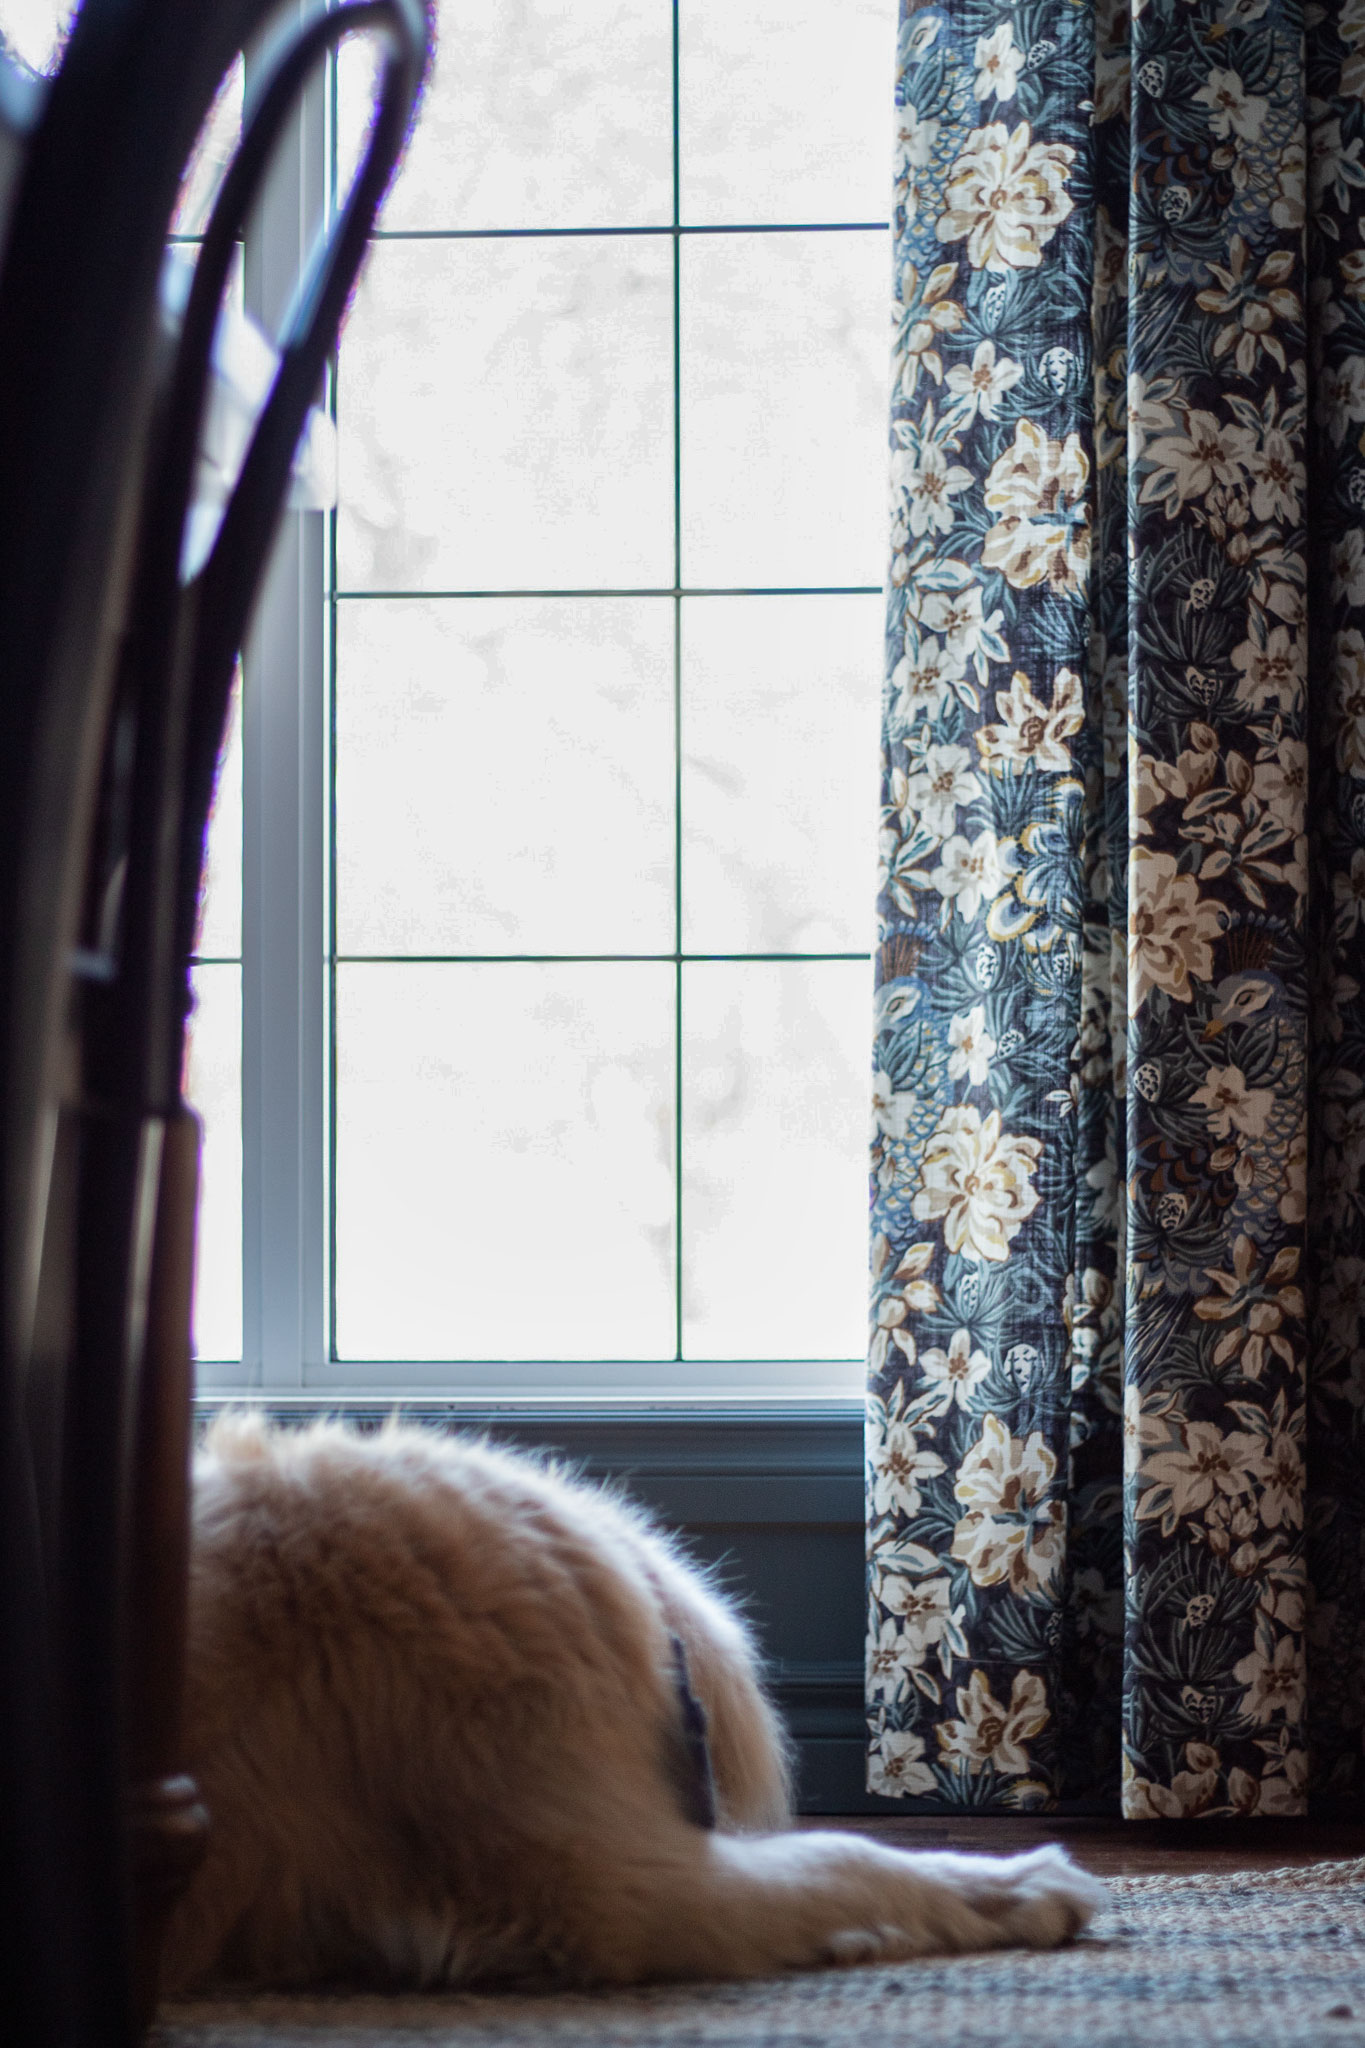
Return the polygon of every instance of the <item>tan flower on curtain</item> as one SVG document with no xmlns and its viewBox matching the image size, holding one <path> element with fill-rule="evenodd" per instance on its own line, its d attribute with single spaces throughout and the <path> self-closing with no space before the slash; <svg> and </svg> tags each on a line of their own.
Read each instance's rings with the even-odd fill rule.
<svg viewBox="0 0 1365 2048">
<path fill-rule="evenodd" d="M 870 1642 L 890 1623 L 897 1679 L 869 1696 L 870 1783 L 922 1802 L 1012 1809 L 1076 1799 L 1162 1820 L 1365 1807 L 1365 619 L 1365 0 L 1327 0 L 1304 20 L 1290 0 L 1156 0 L 1084 10 L 1047 0 L 1022 21 L 981 0 L 904 14 L 896 98 L 916 189 L 895 220 L 899 292 L 924 399 L 892 394 L 896 497 L 888 588 L 873 1195 L 875 1244 L 869 1416 Z M 916 1586 L 942 1636 L 892 1610 L 889 1589 Z"/>
<path fill-rule="evenodd" d="M 1005 1134 L 997 1111 L 983 1119 L 976 1107 L 966 1105 L 945 1112 L 924 1153 L 919 1189 L 913 1199 L 914 1215 L 921 1220 L 943 1220 L 944 1238 L 950 1250 L 970 1260 L 1004 1261 L 1008 1256 L 1010 1241 L 1040 1201 L 1030 1179 L 1041 1148 L 1037 1140 Z"/>
<path fill-rule="evenodd" d="M 1090 542 L 1087 490 L 1090 463 L 1077 434 L 1055 442 L 1031 419 L 1017 422 L 1013 444 L 997 459 L 985 479 L 984 504 L 996 516 L 982 549 L 981 561 L 986 568 L 999 570 L 1008 584 L 1020 590 L 1045 582 L 1064 592 L 1078 591 L 1088 571 Z"/>
<path fill-rule="evenodd" d="M 942 1752 L 950 1759 L 962 1759 L 973 1774 L 988 1765 L 1005 1776 L 1020 1775 L 1030 1769 L 1028 1743 L 1044 1728 L 1050 1716 L 1043 1684 L 1035 1675 L 1019 1671 L 1013 1678 L 1008 1705 L 1002 1704 L 994 1695 L 983 1672 L 974 1670 L 967 1686 L 956 1691 L 958 1717 L 939 1723 L 937 1733 Z"/>
<path fill-rule="evenodd" d="M 1048 1588 L 1063 1562 L 1066 1510 L 1054 1493 L 1058 1462 L 1040 1433 L 1033 1432 L 1025 1439 L 1013 1437 L 995 1414 L 983 1417 L 981 1438 L 962 1457 L 954 1487 L 954 1498 L 968 1510 L 954 1527 L 951 1555 L 965 1564 L 974 1583 L 987 1588 L 1007 1581 L 1017 1593 L 1035 1593 Z"/>
<path fill-rule="evenodd" d="M 1076 152 L 1066 144 L 1034 142 L 1027 122 L 1019 122 L 1012 131 L 999 121 L 971 132 L 955 162 L 945 191 L 945 209 L 934 229 L 940 243 L 966 239 L 967 261 L 974 267 L 997 271 L 1038 266 L 1045 246 L 1074 206 L 1065 188 Z"/>
</svg>

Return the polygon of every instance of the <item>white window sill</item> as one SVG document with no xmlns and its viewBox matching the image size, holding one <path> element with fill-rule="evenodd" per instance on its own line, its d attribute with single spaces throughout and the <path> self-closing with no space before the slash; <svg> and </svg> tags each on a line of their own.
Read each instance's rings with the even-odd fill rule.
<svg viewBox="0 0 1365 2048">
<path fill-rule="evenodd" d="M 238 1392 L 273 1399 L 326 1398 L 437 1399 L 485 1408 L 552 1405 L 644 1409 L 693 1405 L 713 1409 L 861 1404 L 865 1369 L 862 1360 L 677 1362 L 673 1361 L 549 1362 L 352 1361 L 302 1367 L 291 1382 L 272 1377 L 268 1383 L 238 1362 L 201 1361 L 197 1367 L 197 1389 L 201 1397 L 221 1398 Z"/>
</svg>

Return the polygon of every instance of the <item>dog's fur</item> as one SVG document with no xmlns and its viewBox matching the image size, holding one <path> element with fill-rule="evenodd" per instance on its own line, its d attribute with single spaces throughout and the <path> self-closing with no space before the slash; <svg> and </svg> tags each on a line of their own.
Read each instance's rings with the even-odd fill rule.
<svg viewBox="0 0 1365 2048">
<path fill-rule="evenodd" d="M 238 1413 L 217 1422 L 196 1465 L 186 1752 L 213 1818 L 208 1854 L 169 1930 L 165 1979 L 175 1991 L 223 1982 L 290 1987 L 339 1980 L 419 1987 L 537 1976 L 580 1982 L 744 1976 L 790 1968 L 1064 1940 L 1089 1920 L 1102 1891 L 1055 1848 L 1006 1859 L 901 1853 L 855 1834 L 792 1832 L 784 1736 L 760 1687 L 753 1644 L 740 1618 L 643 1517 L 612 1496 L 480 1443 L 395 1426 L 366 1438 L 334 1425 L 275 1432 Z M 720 1826 L 711 1832 L 688 1818 L 687 1756 L 675 1637 L 708 1718 Z"/>
</svg>

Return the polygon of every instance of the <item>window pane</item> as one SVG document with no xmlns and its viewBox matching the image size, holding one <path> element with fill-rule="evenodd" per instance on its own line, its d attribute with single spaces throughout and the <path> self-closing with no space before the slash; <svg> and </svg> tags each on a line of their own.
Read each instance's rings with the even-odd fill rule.
<svg viewBox="0 0 1365 2048">
<path fill-rule="evenodd" d="M 379 243 L 371 255 L 343 341 L 339 377 L 341 492 L 338 527 L 340 585 L 347 589 L 546 589 L 666 585 L 672 582 L 671 254 L 666 238 Z"/>
<path fill-rule="evenodd" d="M 687 0 L 680 10 L 680 156 L 682 218 L 698 224 L 885 220 L 889 203 L 897 0 Z"/>
<path fill-rule="evenodd" d="M 658 0 L 502 0 L 495 7 L 459 8 L 447 0 L 440 10 L 438 56 L 404 165 L 380 222 L 384 230 L 639 225 L 671 220 L 671 32 L 669 8 Z M 359 39 L 344 48 L 339 68 L 339 116 L 343 143 L 368 120 L 369 101 Z"/>
<path fill-rule="evenodd" d="M 870 948 L 874 889 L 877 725 L 882 657 L 883 606 L 880 597 L 704 598 L 684 601 L 682 639 L 684 948 L 689 951 L 852 951 Z"/>
<path fill-rule="evenodd" d="M 673 617 L 668 600 L 358 601 L 339 605 L 336 696 L 338 945 L 342 953 L 530 953 L 671 952 L 673 945 Z"/>
<path fill-rule="evenodd" d="M 242 873 L 242 753 L 240 668 L 235 679 L 230 703 L 228 734 L 219 773 L 208 830 L 197 951 L 211 958 L 240 958 L 241 947 Z"/>
<path fill-rule="evenodd" d="M 887 457 L 889 243 L 882 232 L 698 236 L 683 241 L 681 275 L 683 580 L 710 586 L 881 585 L 884 564 Z"/>
<path fill-rule="evenodd" d="M 345 1358 L 649 1358 L 673 1353 L 673 972 L 667 965 L 342 965 L 337 972 L 337 1347 Z"/>
<path fill-rule="evenodd" d="M 683 969 L 683 1298 L 685 1355 L 694 1358 L 855 1358 L 863 1349 L 866 1284 L 868 1061 L 871 973 L 866 963 L 707 963 Z"/>
<path fill-rule="evenodd" d="M 237 965 L 199 965 L 191 974 L 196 1005 L 190 1022 L 185 1095 L 204 1123 L 193 1318 L 195 1355 L 201 1359 L 236 1360 L 242 1352 L 241 982 Z"/>
<path fill-rule="evenodd" d="M 35 71 L 53 74 L 58 69 L 69 29 L 77 11 L 78 0 L 0 0 L 0 32 L 10 52 Z"/>
</svg>

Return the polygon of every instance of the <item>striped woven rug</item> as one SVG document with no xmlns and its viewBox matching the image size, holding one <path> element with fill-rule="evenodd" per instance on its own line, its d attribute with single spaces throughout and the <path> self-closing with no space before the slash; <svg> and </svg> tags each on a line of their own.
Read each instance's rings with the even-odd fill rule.
<svg viewBox="0 0 1365 2048">
<path fill-rule="evenodd" d="M 1153 2048 L 1316 2048 L 1365 2043 L 1365 1859 L 1219 1876 L 1108 1879 L 1111 1905 L 1082 1940 L 1064 1951 L 1040 1954 L 1017 1951 L 741 1983 L 590 1994 L 286 1998 L 187 2004 L 168 2009 L 152 2038 L 155 2048 L 619 2048 L 874 2048 L 913 2043 L 924 2048 Z"/>
</svg>

